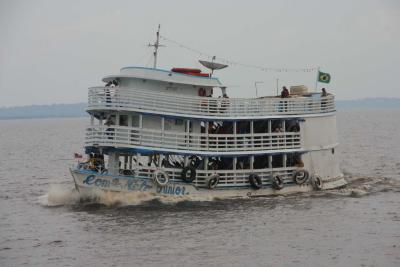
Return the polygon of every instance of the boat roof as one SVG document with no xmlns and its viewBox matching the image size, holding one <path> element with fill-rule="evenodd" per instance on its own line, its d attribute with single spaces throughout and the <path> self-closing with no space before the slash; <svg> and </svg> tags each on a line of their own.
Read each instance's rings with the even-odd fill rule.
<svg viewBox="0 0 400 267">
<path fill-rule="evenodd" d="M 179 84 L 183 84 L 199 86 L 212 87 L 224 87 L 218 78 L 212 77 L 205 77 L 189 75 L 181 73 L 173 72 L 168 70 L 152 68 L 140 67 L 125 67 L 120 70 L 120 74 L 106 76 L 101 80 L 104 82 L 108 82 L 114 80 L 118 78 L 132 78 L 159 81 Z"/>
</svg>

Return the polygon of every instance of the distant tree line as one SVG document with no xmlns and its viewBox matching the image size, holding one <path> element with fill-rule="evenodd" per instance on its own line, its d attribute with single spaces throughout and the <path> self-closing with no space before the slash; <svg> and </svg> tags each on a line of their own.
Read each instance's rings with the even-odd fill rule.
<svg viewBox="0 0 400 267">
<path fill-rule="evenodd" d="M 64 117 L 80 117 L 87 116 L 86 110 L 87 104 L 85 103 L 77 103 L 75 104 L 64 104 L 42 105 L 23 106 L 13 107 L 4 107 L 0 108 L 0 119 L 8 119 L 31 118 L 41 118 Z"/>
</svg>

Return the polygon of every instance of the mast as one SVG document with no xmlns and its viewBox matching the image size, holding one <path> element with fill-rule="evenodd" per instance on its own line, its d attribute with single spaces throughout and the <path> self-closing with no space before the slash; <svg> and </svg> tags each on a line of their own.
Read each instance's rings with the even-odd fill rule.
<svg viewBox="0 0 400 267">
<path fill-rule="evenodd" d="M 315 92 L 317 92 L 318 87 L 318 83 L 319 77 L 320 67 L 318 67 L 317 70 L 317 74 L 315 86 Z"/>
<path fill-rule="evenodd" d="M 153 68 L 156 68 L 157 64 L 157 60 L 158 50 L 159 47 L 163 47 L 165 45 L 161 45 L 159 42 L 160 32 L 160 25 L 159 23 L 158 28 L 156 35 L 156 40 L 154 44 L 150 44 L 147 46 L 152 47 L 154 47 L 154 53 L 153 51 L 154 61 Z"/>
</svg>

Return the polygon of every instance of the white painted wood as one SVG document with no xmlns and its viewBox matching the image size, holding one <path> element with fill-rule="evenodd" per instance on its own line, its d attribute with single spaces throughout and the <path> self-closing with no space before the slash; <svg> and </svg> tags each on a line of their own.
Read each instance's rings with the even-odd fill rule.
<svg viewBox="0 0 400 267">
<path fill-rule="evenodd" d="M 227 98 L 217 98 L 190 96 L 156 92 L 134 88 L 117 88 L 94 87 L 89 89 L 89 101 L 87 110 L 93 112 L 97 110 L 121 110 L 162 115 L 168 115 L 181 117 L 218 119 L 261 118 L 272 116 L 304 115 L 325 114 L 335 111 L 334 96 L 330 95 L 323 97 L 296 97 L 283 99 L 274 97 L 253 99 Z M 110 97 L 105 94 L 105 90 L 112 90 Z M 229 100 L 229 106 L 225 103 Z"/>
<path fill-rule="evenodd" d="M 155 129 L 120 126 L 100 126 L 96 127 L 90 126 L 86 129 L 86 146 L 112 146 L 134 148 L 139 146 L 157 149 L 161 148 L 175 150 L 218 152 L 253 151 L 294 149 L 301 149 L 301 135 L 297 132 L 276 133 L 234 134 L 216 134 L 163 131 L 159 129 Z M 253 143 L 248 140 L 256 139 Z M 231 142 L 225 142 L 228 138 Z M 206 125 L 206 132 L 209 130 Z"/>
<path fill-rule="evenodd" d="M 189 75 L 159 69 L 138 67 L 125 67 L 120 70 L 120 74 L 112 75 L 107 76 L 103 78 L 103 82 L 108 82 L 113 80 L 117 80 L 122 81 L 122 87 L 124 81 L 129 80 L 135 80 L 140 81 L 144 80 L 161 82 L 166 83 L 190 85 L 200 86 L 223 87 L 222 83 L 217 78 L 213 77 L 209 78 Z"/>
</svg>

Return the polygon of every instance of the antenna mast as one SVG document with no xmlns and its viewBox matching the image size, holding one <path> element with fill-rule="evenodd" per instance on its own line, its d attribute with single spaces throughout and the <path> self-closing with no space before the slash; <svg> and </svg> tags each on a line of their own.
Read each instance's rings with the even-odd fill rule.
<svg viewBox="0 0 400 267">
<path fill-rule="evenodd" d="M 154 63 L 153 68 L 156 68 L 157 64 L 157 60 L 158 50 L 159 47 L 164 47 L 164 45 L 162 45 L 159 43 L 160 31 L 160 23 L 158 26 L 158 30 L 156 34 L 156 40 L 154 44 L 150 44 L 147 46 L 152 47 L 154 47 L 154 51 L 153 53 L 154 59 Z"/>
</svg>

